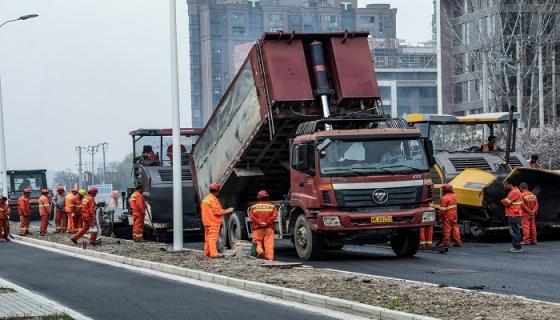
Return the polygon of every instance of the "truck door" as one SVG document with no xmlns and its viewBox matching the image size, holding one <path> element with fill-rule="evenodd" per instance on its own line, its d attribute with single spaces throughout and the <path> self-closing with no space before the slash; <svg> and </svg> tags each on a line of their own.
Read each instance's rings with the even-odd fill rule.
<svg viewBox="0 0 560 320">
<path fill-rule="evenodd" d="M 296 145 L 294 145 L 292 150 L 291 181 L 291 199 L 294 200 L 304 207 L 313 207 L 317 202 L 317 192 L 315 176 L 316 171 L 315 154 L 315 148 L 313 143 L 306 142 Z"/>
</svg>

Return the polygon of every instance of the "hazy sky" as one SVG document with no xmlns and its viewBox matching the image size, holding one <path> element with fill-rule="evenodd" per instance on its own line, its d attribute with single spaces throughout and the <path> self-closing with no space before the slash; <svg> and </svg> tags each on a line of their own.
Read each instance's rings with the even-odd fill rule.
<svg viewBox="0 0 560 320">
<path fill-rule="evenodd" d="M 108 161 L 121 159 L 132 150 L 128 131 L 142 127 L 169 127 L 171 122 L 170 93 L 168 0 L 0 0 L 0 22 L 26 14 L 37 13 L 40 17 L 29 20 L 10 23 L 0 29 L 0 74 L 2 86 L 8 169 L 43 168 L 51 170 L 76 169 L 77 157 L 73 146 L 109 142 Z M 422 41 L 431 37 L 432 0 L 387 0 L 383 1 L 361 0 L 360 6 L 370 3 L 389 3 L 398 9 L 397 22 L 398 37 L 411 41 Z M 180 61 L 182 126 L 190 125 L 188 70 L 188 27 L 185 1 L 177 1 Z M 95 160 L 100 163 L 100 153 Z"/>
</svg>

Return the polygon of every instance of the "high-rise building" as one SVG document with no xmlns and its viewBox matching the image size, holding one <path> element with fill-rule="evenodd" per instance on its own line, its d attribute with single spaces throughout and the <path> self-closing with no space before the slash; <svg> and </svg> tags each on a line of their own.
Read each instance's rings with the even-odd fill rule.
<svg viewBox="0 0 560 320">
<path fill-rule="evenodd" d="M 534 122 L 556 121 L 558 106 L 556 95 L 558 59 L 556 52 L 560 47 L 560 13 L 560 2 L 556 0 L 531 1 L 523 0 L 437 0 L 437 10 L 438 72 L 440 86 L 438 92 L 438 99 L 444 113 L 463 115 L 484 112 L 507 111 L 508 107 L 515 106 L 521 111 L 524 122 Z"/>
<path fill-rule="evenodd" d="M 214 0 L 187 0 L 189 18 L 190 42 L 191 97 L 192 119 L 194 127 L 202 127 L 208 119 L 235 75 L 236 46 L 243 55 L 239 47 L 258 39 L 263 32 L 285 31 L 308 32 L 331 32 L 348 30 L 369 31 L 373 38 L 396 42 L 396 17 L 397 9 L 392 8 L 387 4 L 373 4 L 358 9 L 357 0 Z"/>
</svg>

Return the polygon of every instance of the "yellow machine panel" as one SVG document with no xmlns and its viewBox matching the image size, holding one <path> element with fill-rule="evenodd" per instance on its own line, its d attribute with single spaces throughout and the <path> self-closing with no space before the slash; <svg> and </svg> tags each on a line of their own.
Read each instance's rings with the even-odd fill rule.
<svg viewBox="0 0 560 320">
<path fill-rule="evenodd" d="M 490 185 L 496 180 L 496 176 L 489 172 L 483 170 L 470 168 L 472 169 L 466 169 L 450 182 L 454 189 L 457 197 L 458 204 L 471 206 L 472 207 L 482 207 L 484 195 L 483 190 Z"/>
</svg>

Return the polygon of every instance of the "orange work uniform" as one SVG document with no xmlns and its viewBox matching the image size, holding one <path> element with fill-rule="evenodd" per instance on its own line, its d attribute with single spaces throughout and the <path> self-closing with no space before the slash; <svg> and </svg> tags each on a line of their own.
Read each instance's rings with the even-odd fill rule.
<svg viewBox="0 0 560 320">
<path fill-rule="evenodd" d="M 30 218 L 31 210 L 30 203 L 28 197 L 26 197 L 22 195 L 18 200 L 18 211 L 20 219 L 19 226 L 19 234 L 20 236 L 24 236 L 30 233 L 29 230 Z"/>
<path fill-rule="evenodd" d="M 9 223 L 9 219 L 10 209 L 8 203 L 4 202 L 5 203 L 0 204 L 0 238 L 2 238 L 9 241 L 8 236 L 10 233 L 9 228 L 10 224 Z"/>
<path fill-rule="evenodd" d="M 41 195 L 38 201 L 39 208 L 40 222 L 40 236 L 44 236 L 47 232 L 48 220 L 50 216 L 51 210 L 51 204 L 49 198 L 45 195 Z"/>
<path fill-rule="evenodd" d="M 76 229 L 74 225 L 74 221 L 73 217 L 75 213 L 75 209 L 74 198 L 78 196 L 72 193 L 68 193 L 65 197 L 65 211 L 67 214 L 67 229 L 68 233 L 72 233 L 76 232 Z"/>
<path fill-rule="evenodd" d="M 521 195 L 523 199 L 523 203 L 522 207 L 523 211 L 522 219 L 523 241 L 524 244 L 537 244 L 537 234 L 535 220 L 535 216 L 537 213 L 539 208 L 539 204 L 536 196 L 530 191 L 527 190 L 523 192 L 522 191 Z"/>
<path fill-rule="evenodd" d="M 212 194 L 208 194 L 203 200 L 201 204 L 201 210 L 202 220 L 205 231 L 205 235 L 204 252 L 206 257 L 214 257 L 218 256 L 217 243 L 223 219 L 223 215 L 229 214 L 229 210 L 224 210 L 218 198 Z"/>
<path fill-rule="evenodd" d="M 426 226 L 420 227 L 420 246 L 427 247 L 428 247 L 432 246 L 433 238 L 433 225 L 429 225 L 431 226 Z"/>
<path fill-rule="evenodd" d="M 278 215 L 276 206 L 270 202 L 260 201 L 250 207 L 249 214 L 252 224 L 252 240 L 257 246 L 256 250 L 258 255 L 260 256 L 264 254 L 265 259 L 269 260 L 273 260 L 274 256 L 274 222 Z"/>
<path fill-rule="evenodd" d="M 457 246 L 462 246 L 462 240 L 461 240 L 459 227 L 457 222 L 458 218 L 457 211 L 457 198 L 453 192 L 450 192 L 443 195 L 441 202 L 439 211 L 441 220 L 442 220 L 443 244 L 445 247 L 449 247 L 451 244 L 451 237 Z"/>
<path fill-rule="evenodd" d="M 531 168 L 537 169 L 541 169 L 541 165 L 539 163 L 531 161 L 529 161 L 529 164 Z"/>
<path fill-rule="evenodd" d="M 491 146 L 488 144 L 484 144 L 482 148 L 482 152 L 488 153 L 487 152 L 499 151 L 499 148 L 497 144 L 495 144 L 492 146 Z"/>
<path fill-rule="evenodd" d="M 523 202 L 523 198 L 520 191 L 517 187 L 513 187 L 506 198 L 501 201 L 505 208 L 505 215 L 508 217 L 521 217 L 523 212 L 523 207 L 522 209 Z"/>
<path fill-rule="evenodd" d="M 114 190 L 112 191 L 112 195 L 113 203 L 115 208 L 118 207 L 118 202 L 120 195 L 120 194 L 118 190 Z"/>
<path fill-rule="evenodd" d="M 143 230 L 144 222 L 147 206 L 144 198 L 141 192 L 136 191 L 130 196 L 129 203 L 131 208 L 133 220 L 133 241 L 143 241 Z"/>
<path fill-rule="evenodd" d="M 81 212 L 82 226 L 78 232 L 73 237 L 74 240 L 77 240 L 83 236 L 87 232 L 90 227 L 96 226 L 96 209 L 97 209 L 94 197 L 90 195 L 86 195 L 82 200 Z M 97 236 L 97 232 L 92 232 L 90 236 L 90 244 L 95 244 Z"/>
<path fill-rule="evenodd" d="M 75 230 L 75 232 L 78 232 L 81 227 L 83 223 L 82 216 L 82 202 L 85 197 L 80 197 L 79 195 L 75 195 L 73 199 L 74 208 L 73 217 L 73 223 Z"/>
</svg>

